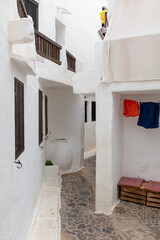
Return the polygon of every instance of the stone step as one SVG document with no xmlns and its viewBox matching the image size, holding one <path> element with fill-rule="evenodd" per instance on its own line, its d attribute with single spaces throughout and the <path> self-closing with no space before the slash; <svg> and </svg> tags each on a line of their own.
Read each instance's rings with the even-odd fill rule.
<svg viewBox="0 0 160 240">
<path fill-rule="evenodd" d="M 59 170 L 57 166 L 52 166 L 54 167 L 49 167 L 45 172 L 45 180 L 44 185 L 42 191 L 41 198 L 39 201 L 39 206 L 37 212 L 35 221 L 33 224 L 33 226 L 31 234 L 28 240 L 56 240 L 60 240 L 60 229 L 61 231 L 60 220 L 59 212 L 60 204 L 60 198 L 61 182 L 61 178 L 59 174 Z"/>
</svg>

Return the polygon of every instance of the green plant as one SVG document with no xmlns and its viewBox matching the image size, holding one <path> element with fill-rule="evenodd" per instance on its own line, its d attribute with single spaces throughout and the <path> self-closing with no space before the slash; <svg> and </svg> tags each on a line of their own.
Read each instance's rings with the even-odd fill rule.
<svg viewBox="0 0 160 240">
<path fill-rule="evenodd" d="M 47 166 L 49 166 L 54 165 L 52 161 L 51 160 L 47 160 L 45 164 Z"/>
</svg>

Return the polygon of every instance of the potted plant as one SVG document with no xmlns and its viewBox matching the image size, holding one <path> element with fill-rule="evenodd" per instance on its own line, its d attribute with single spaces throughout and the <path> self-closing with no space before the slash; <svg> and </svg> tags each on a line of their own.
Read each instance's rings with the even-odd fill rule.
<svg viewBox="0 0 160 240">
<path fill-rule="evenodd" d="M 52 161 L 50 160 L 46 160 L 45 166 L 53 166 L 54 165 Z"/>
<path fill-rule="evenodd" d="M 48 181 L 55 179 L 55 177 L 57 177 L 59 173 L 59 171 L 58 166 L 54 165 L 55 164 L 51 161 L 53 160 L 46 160 L 45 165 L 45 182 Z"/>
</svg>

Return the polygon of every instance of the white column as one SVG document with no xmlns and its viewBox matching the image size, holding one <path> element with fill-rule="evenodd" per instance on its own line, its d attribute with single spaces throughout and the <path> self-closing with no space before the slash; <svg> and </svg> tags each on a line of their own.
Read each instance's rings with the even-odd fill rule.
<svg viewBox="0 0 160 240">
<path fill-rule="evenodd" d="M 109 85 L 105 84 L 99 84 L 97 88 L 96 96 L 97 102 L 97 112 L 96 135 L 97 156 L 96 163 L 96 212 L 100 213 L 104 213 L 108 215 L 112 214 L 112 112 L 113 102 L 112 93 L 110 88 Z"/>
</svg>

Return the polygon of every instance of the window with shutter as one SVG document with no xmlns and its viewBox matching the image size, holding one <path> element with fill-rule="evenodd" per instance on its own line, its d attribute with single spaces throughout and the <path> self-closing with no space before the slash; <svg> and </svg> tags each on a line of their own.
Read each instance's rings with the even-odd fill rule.
<svg viewBox="0 0 160 240">
<path fill-rule="evenodd" d="M 85 101 L 85 123 L 89 122 L 88 121 L 87 114 L 88 116 L 88 103 L 89 102 Z"/>
<path fill-rule="evenodd" d="M 34 24 L 34 28 L 38 30 L 39 24 L 39 16 L 38 18 L 39 12 L 39 7 L 38 3 L 34 0 L 23 0 L 23 2 L 24 2 L 27 14 L 31 16 L 33 20 Z"/>
<path fill-rule="evenodd" d="M 92 121 L 96 121 L 96 102 L 92 102 Z"/>
<path fill-rule="evenodd" d="M 43 94 L 41 90 L 39 90 L 39 145 L 42 143 L 43 139 Z"/>
<path fill-rule="evenodd" d="M 46 95 L 45 97 L 45 134 L 47 137 L 48 133 L 48 99 Z"/>
<path fill-rule="evenodd" d="M 15 78 L 15 159 L 17 159 L 24 150 L 24 84 Z"/>
<path fill-rule="evenodd" d="M 25 10 L 24 2 L 21 0 L 17 0 L 17 4 L 19 16 L 22 18 L 23 18 L 27 17 L 26 8 Z"/>
</svg>

